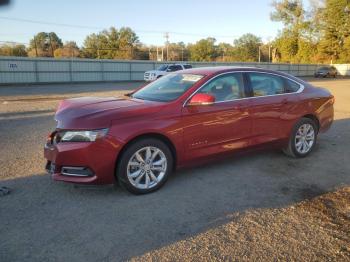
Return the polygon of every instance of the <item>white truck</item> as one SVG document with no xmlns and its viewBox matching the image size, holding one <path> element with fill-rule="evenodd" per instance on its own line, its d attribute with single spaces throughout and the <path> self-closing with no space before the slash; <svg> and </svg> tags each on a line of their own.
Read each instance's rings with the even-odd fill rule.
<svg viewBox="0 0 350 262">
<path fill-rule="evenodd" d="M 144 74 L 144 80 L 147 82 L 153 81 L 171 72 L 192 68 L 192 65 L 186 64 L 164 64 L 155 70 L 147 71 Z"/>
</svg>

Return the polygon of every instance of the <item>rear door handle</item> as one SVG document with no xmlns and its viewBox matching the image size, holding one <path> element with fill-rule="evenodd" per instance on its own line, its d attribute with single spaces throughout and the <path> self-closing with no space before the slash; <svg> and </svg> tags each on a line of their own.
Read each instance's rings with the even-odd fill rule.
<svg viewBox="0 0 350 262">
<path fill-rule="evenodd" d="M 283 99 L 282 102 L 282 104 L 288 104 L 289 103 L 288 99 Z"/>
</svg>

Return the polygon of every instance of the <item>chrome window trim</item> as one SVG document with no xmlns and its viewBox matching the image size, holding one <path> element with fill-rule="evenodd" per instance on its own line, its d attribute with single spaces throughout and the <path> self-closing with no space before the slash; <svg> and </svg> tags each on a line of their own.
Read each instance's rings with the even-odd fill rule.
<svg viewBox="0 0 350 262">
<path fill-rule="evenodd" d="M 265 72 L 251 70 L 249 71 L 237 71 L 227 72 L 221 73 L 212 78 L 208 80 L 194 91 L 185 101 L 182 106 L 185 107 L 189 100 L 202 88 L 211 81 L 223 75 L 229 74 L 240 73 L 256 73 L 273 75 L 281 77 L 289 80 L 299 85 L 300 87 L 297 91 L 289 93 L 277 94 L 274 95 L 256 96 L 247 97 L 235 99 L 223 101 L 214 102 L 213 104 L 225 103 L 228 102 L 244 100 L 248 99 L 252 99 L 268 97 L 276 96 L 291 95 L 301 93 L 305 88 L 305 86 L 297 81 L 286 76 L 281 75 L 277 74 L 279 73 Z"/>
</svg>

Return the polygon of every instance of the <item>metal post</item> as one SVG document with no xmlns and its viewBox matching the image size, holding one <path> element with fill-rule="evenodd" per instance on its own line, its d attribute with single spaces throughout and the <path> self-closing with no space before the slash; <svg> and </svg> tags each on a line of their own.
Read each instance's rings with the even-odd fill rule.
<svg viewBox="0 0 350 262">
<path fill-rule="evenodd" d="M 132 78 L 132 63 L 133 62 L 129 61 L 129 79 L 131 82 Z"/>
<path fill-rule="evenodd" d="M 167 51 L 166 55 L 166 59 L 168 62 L 169 58 L 169 51 L 168 53 L 169 49 L 168 51 L 169 39 L 169 34 L 167 31 L 164 36 L 166 40 L 165 45 L 166 43 L 166 53 Z"/>
<path fill-rule="evenodd" d="M 258 49 L 258 57 L 259 55 L 258 61 L 260 64 L 261 60 L 261 46 L 259 46 Z"/>
<path fill-rule="evenodd" d="M 100 60 L 99 62 L 100 62 L 101 77 L 102 81 L 105 81 L 104 72 L 104 62 Z"/>
<path fill-rule="evenodd" d="M 72 65 L 73 61 L 72 60 L 72 56 L 69 62 L 69 72 L 70 82 L 73 82 L 72 71 Z"/>
<path fill-rule="evenodd" d="M 39 82 L 38 68 L 38 64 L 37 66 L 38 61 L 36 59 L 34 62 L 35 77 L 36 84 L 37 83 Z"/>
</svg>

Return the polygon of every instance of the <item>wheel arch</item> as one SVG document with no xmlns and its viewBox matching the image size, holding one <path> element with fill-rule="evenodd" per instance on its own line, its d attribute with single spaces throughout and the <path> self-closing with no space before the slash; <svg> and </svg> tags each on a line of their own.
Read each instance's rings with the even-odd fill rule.
<svg viewBox="0 0 350 262">
<path fill-rule="evenodd" d="M 320 123 L 319 120 L 316 115 L 312 114 L 307 114 L 303 116 L 302 117 L 302 118 L 306 118 L 310 119 L 314 121 L 317 127 L 317 131 L 319 131 L 320 127 Z"/>
</svg>

